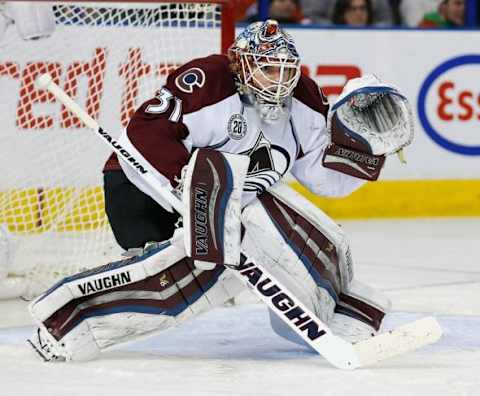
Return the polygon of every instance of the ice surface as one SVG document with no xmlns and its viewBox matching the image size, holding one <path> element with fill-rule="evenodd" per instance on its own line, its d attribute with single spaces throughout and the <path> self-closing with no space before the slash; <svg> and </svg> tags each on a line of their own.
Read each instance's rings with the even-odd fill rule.
<svg viewBox="0 0 480 396">
<path fill-rule="evenodd" d="M 480 218 L 468 219 L 452 219 L 342 222 L 351 241 L 358 279 L 385 291 L 393 301 L 393 311 L 386 321 L 386 327 L 393 327 L 430 314 L 437 317 L 444 330 L 444 337 L 436 344 L 414 353 L 393 359 L 374 367 L 347 372 L 333 368 L 318 355 L 277 337 L 269 328 L 266 308 L 261 305 L 241 305 L 230 308 L 219 308 L 193 320 L 178 329 L 171 329 L 147 340 L 143 340 L 105 353 L 100 360 L 79 364 L 45 364 L 38 361 L 23 342 L 32 330 L 23 302 L 0 303 L 0 396 L 65 395 L 174 395 L 178 396 L 229 395 L 294 396 L 298 395 L 407 396 L 480 395 L 480 260 L 478 252 L 480 245 Z"/>
</svg>

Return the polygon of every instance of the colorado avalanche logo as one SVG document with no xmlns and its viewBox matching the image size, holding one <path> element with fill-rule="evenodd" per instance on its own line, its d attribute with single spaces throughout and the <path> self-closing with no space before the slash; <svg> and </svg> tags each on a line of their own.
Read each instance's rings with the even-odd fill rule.
<svg viewBox="0 0 480 396">
<path fill-rule="evenodd" d="M 195 87 L 200 88 L 204 86 L 206 78 L 204 71 L 199 68 L 192 68 L 187 70 L 181 74 L 175 79 L 175 83 L 178 88 L 183 92 L 188 93 L 193 93 Z"/>
<path fill-rule="evenodd" d="M 289 168 L 290 162 L 290 157 L 287 151 L 276 145 L 272 145 L 264 136 L 261 132 L 254 146 L 250 149 L 241 153 L 250 157 L 250 163 L 244 186 L 244 191 L 256 192 L 260 194 L 277 182 L 286 173 Z"/>
</svg>

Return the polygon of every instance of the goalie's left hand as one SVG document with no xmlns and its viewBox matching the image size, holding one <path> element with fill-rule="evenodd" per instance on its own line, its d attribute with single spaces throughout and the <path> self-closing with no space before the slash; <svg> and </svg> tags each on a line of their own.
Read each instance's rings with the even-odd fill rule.
<svg viewBox="0 0 480 396">
<path fill-rule="evenodd" d="M 414 136 L 413 117 L 410 105 L 406 97 L 391 85 L 382 83 L 374 75 L 367 75 L 361 78 L 352 79 L 347 84 L 338 100 L 331 109 L 328 118 L 328 130 L 330 137 L 330 144 L 326 150 L 322 161 L 324 166 L 354 176 L 368 180 L 377 180 L 385 160 L 385 156 L 398 152 L 411 143 Z"/>
</svg>

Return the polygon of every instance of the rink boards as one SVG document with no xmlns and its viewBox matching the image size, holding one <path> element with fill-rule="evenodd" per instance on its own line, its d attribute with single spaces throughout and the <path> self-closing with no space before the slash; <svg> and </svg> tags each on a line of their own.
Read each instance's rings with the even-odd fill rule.
<svg viewBox="0 0 480 396">
<path fill-rule="evenodd" d="M 313 194 L 297 182 L 291 181 L 291 186 L 314 203 L 330 216 L 341 219 L 350 218 L 371 218 L 458 216 L 480 216 L 480 180 L 386 180 L 367 184 L 346 198 L 324 198 Z M 49 230 L 57 232 L 90 231 L 108 227 L 108 221 L 105 215 L 103 189 L 99 186 L 84 188 L 64 188 L 59 194 L 59 188 L 42 190 L 34 188 L 0 193 L 0 200 L 7 194 L 21 196 L 23 201 L 27 201 L 31 204 L 17 207 L 0 208 L 0 223 L 9 225 L 10 230 L 22 234 L 35 234 Z M 62 221 L 58 221 L 59 210 L 75 195 L 71 208 Z"/>
<path fill-rule="evenodd" d="M 341 199 L 321 199 L 295 184 L 298 189 L 332 216 L 345 218 L 423 216 L 480 215 L 480 93 L 477 82 L 480 69 L 480 56 L 478 52 L 480 32 L 470 31 L 376 30 L 290 29 L 302 56 L 303 72 L 313 77 L 333 102 L 347 79 L 370 73 L 398 86 L 411 101 L 416 120 L 416 136 L 413 144 L 406 149 L 407 165 L 403 165 L 394 157 L 389 158 L 379 182 L 366 185 L 349 197 Z M 136 34 L 134 43 L 125 40 L 119 43 L 117 33 L 69 26 L 71 33 L 85 38 L 80 49 L 74 52 L 65 50 L 60 59 L 57 51 L 47 51 L 46 47 L 59 48 L 60 40 L 58 34 L 35 44 L 40 53 L 49 54 L 42 57 L 28 55 L 22 48 L 4 53 L 0 58 L 0 80 L 9 99 L 0 101 L 2 112 L 6 118 L 4 133 L 10 135 L 10 143 L 19 154 L 0 160 L 3 165 L 21 169 L 31 182 L 16 180 L 22 173 L 0 175 L 1 194 L 16 194 L 33 203 L 28 209 L 12 208 L 0 209 L 0 223 L 14 224 L 22 221 L 23 232 L 36 232 L 55 216 L 55 206 L 61 207 L 61 200 L 70 196 L 72 188 L 86 190 L 81 199 L 82 208 L 74 202 L 64 230 L 84 230 L 85 222 L 82 217 L 91 216 L 90 208 L 102 208 L 101 175 L 96 173 L 94 184 L 86 179 L 86 172 L 65 172 L 75 175 L 74 181 L 45 181 L 44 169 L 36 165 L 39 147 L 65 147 L 66 143 L 76 146 L 81 136 L 89 133 L 76 124 L 66 122 L 64 113 L 57 103 L 34 102 L 28 112 L 29 117 L 22 121 L 17 108 L 25 98 L 26 71 L 33 64 L 58 65 L 63 83 L 69 65 L 80 62 L 90 65 L 105 57 L 106 62 L 101 99 L 97 102 L 98 119 L 114 133 L 122 129 L 119 115 L 127 114 L 131 109 L 121 109 L 122 88 L 125 83 L 120 72 L 134 49 L 146 45 L 151 35 Z M 90 152 L 97 143 L 92 143 L 80 156 L 86 163 L 98 162 L 100 167 L 108 153 L 101 154 Z M 78 78 L 78 94 L 75 99 L 85 108 L 88 101 L 87 77 Z M 164 77 L 167 69 L 158 71 L 155 66 L 160 58 L 142 55 L 142 61 Z M 144 95 L 154 90 L 142 78 L 139 92 Z M 94 228 L 105 226 L 102 219 L 93 219 L 88 226 Z M 178 65 L 178 59 L 164 58 L 164 65 Z M 61 165 L 77 161 L 73 158 L 57 160 Z M 56 196 L 54 205 L 49 202 L 49 190 Z M 135 99 L 136 106 L 145 98 Z M 66 157 L 72 151 L 63 149 Z M 37 176 L 42 179 L 41 183 L 34 181 Z M 41 195 L 41 203 L 35 205 Z"/>
</svg>

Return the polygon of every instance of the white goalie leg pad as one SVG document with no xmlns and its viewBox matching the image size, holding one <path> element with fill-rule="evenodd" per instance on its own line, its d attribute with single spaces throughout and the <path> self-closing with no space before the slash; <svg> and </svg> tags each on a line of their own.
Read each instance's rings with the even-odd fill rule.
<svg viewBox="0 0 480 396">
<path fill-rule="evenodd" d="M 371 289 L 353 281 L 352 261 L 348 242 L 342 230 L 318 208 L 287 186 L 279 184 L 244 210 L 243 223 L 246 229 L 242 246 L 246 253 L 266 267 L 324 322 L 333 324 L 333 334 L 360 339 L 369 337 L 378 330 L 385 313 L 387 303 Z M 271 323 L 274 330 L 282 336 L 300 344 L 305 344 L 280 321 L 271 314 Z M 381 301 L 372 303 L 371 299 Z"/>
<path fill-rule="evenodd" d="M 101 351 L 90 330 L 87 322 L 83 322 L 70 332 L 60 341 L 57 340 L 50 334 L 48 329 L 41 323 L 38 326 L 31 337 L 27 341 L 37 353 L 42 360 L 46 362 L 69 361 L 87 361 L 98 357 Z"/>
<path fill-rule="evenodd" d="M 388 298 L 378 291 L 354 279 L 353 262 L 348 240 L 342 229 L 331 219 L 312 203 L 289 187 L 283 184 L 274 187 L 271 191 L 272 195 L 294 208 L 296 212 L 306 219 L 326 236 L 335 246 L 341 278 L 341 291 L 338 296 L 333 315 L 328 322 L 333 332 L 353 342 L 365 339 L 377 334 L 386 313 L 390 310 L 391 304 Z M 326 261 L 325 255 L 320 248 L 319 255 Z M 314 246 L 313 242 L 310 238 L 309 245 Z M 302 233 L 298 226 L 296 231 Z"/>
<path fill-rule="evenodd" d="M 391 300 L 383 293 L 361 282 L 356 279 L 353 279 L 348 288 L 344 293 L 352 297 L 369 304 L 370 305 L 375 307 L 384 312 L 387 312 L 391 310 Z"/>
<path fill-rule="evenodd" d="M 182 183 L 182 200 L 185 207 L 185 213 L 183 218 L 186 254 L 197 262 L 197 267 L 201 262 L 204 268 L 212 268 L 217 264 L 239 265 L 240 256 L 240 234 L 241 228 L 240 217 L 243 186 L 249 163 L 249 157 L 242 155 L 228 154 L 206 149 L 198 149 L 192 156 L 187 166 Z"/>
<path fill-rule="evenodd" d="M 281 185 L 270 190 L 244 209 L 242 221 L 245 227 L 245 233 L 242 243 L 242 247 L 248 257 L 252 257 L 275 275 L 285 286 L 323 321 L 328 322 L 333 316 L 335 304 L 342 289 L 342 272 L 347 283 L 349 270 L 339 268 L 346 260 L 340 261 L 337 252 L 336 244 L 343 246 L 344 240 L 343 233 L 331 224 L 331 220 L 326 224 L 333 229 L 328 238 L 317 226 L 318 218 L 313 221 L 301 214 L 293 207 L 305 205 L 304 198 L 295 196 L 288 186 Z M 289 198 L 288 203 L 285 197 Z"/>
<path fill-rule="evenodd" d="M 324 248 L 320 245 L 323 241 L 315 242 L 311 237 L 308 238 L 306 232 L 300 225 L 296 224 L 294 228 L 299 237 L 305 240 L 308 245 L 319 257 L 327 266 L 334 265 L 332 259 L 338 261 L 337 266 L 340 272 L 341 290 L 347 290 L 354 276 L 353 264 L 350 246 L 348 239 L 342 228 L 329 217 L 319 208 L 303 196 L 284 183 L 276 183 L 269 191 L 276 199 L 291 208 L 318 230 L 326 239 Z M 284 215 L 287 221 L 292 222 L 292 220 L 284 211 Z"/>
<path fill-rule="evenodd" d="M 140 281 L 150 276 L 157 274 L 185 256 L 184 248 L 170 241 L 166 241 L 157 248 L 146 254 L 139 260 L 131 259 L 114 262 L 64 278 L 34 300 L 29 307 L 31 315 L 38 321 L 42 321 L 48 318 L 59 309 L 74 299 L 81 298 L 101 292 L 114 289 L 120 286 Z"/>
<path fill-rule="evenodd" d="M 75 298 L 56 310 L 52 309 L 49 302 L 55 305 L 60 294 L 55 294 L 63 285 L 72 286 L 69 281 L 49 293 L 45 293 L 42 299 L 33 303 L 31 307 L 31 312 L 41 331 L 43 339 L 48 341 L 47 349 L 54 355 L 68 360 L 79 361 L 95 358 L 100 352 L 109 347 L 174 326 L 193 316 L 220 305 L 236 295 L 243 289 L 242 284 L 222 266 L 212 271 L 203 271 L 195 268 L 191 259 L 187 258 L 182 246 L 181 254 L 176 251 L 177 247 L 170 245 L 154 251 L 129 261 L 132 268 L 142 262 L 150 271 L 152 267 L 161 268 L 158 272 L 139 281 L 129 283 L 79 298 Z M 31 340 L 37 350 L 42 348 L 35 335 Z M 90 274 L 82 279 L 94 286 L 95 282 Z M 97 279 L 104 279 L 103 266 Z M 75 282 L 82 278 L 81 274 L 77 274 Z M 126 264 L 125 270 L 130 270 Z"/>
<path fill-rule="evenodd" d="M 348 290 L 343 291 L 337 304 L 333 318 L 329 324 L 332 331 L 336 334 L 340 335 L 345 339 L 351 342 L 357 342 L 367 339 L 376 334 L 380 331 L 382 322 L 385 314 L 389 312 L 391 308 L 391 301 L 384 294 L 377 290 L 354 279 L 349 285 Z"/>
</svg>

